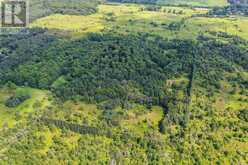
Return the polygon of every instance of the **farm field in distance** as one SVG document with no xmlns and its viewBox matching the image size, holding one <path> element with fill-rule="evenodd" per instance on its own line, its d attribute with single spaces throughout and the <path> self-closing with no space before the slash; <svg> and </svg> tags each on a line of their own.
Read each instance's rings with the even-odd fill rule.
<svg viewBox="0 0 248 165">
<path fill-rule="evenodd" d="M 159 35 L 166 38 L 182 38 L 187 39 L 196 37 L 200 34 L 207 34 L 210 32 L 224 32 L 233 35 L 239 36 L 244 39 L 248 37 L 248 30 L 247 26 L 248 20 L 246 17 L 238 16 L 223 18 L 207 18 L 198 15 L 207 13 L 209 9 L 203 8 L 193 8 L 193 9 L 185 7 L 163 7 L 157 11 L 142 11 L 145 7 L 144 5 L 124 4 L 110 4 L 108 5 L 100 5 L 97 13 L 91 15 L 85 16 L 59 15 L 60 14 L 51 15 L 47 17 L 36 20 L 29 26 L 34 27 L 39 27 L 64 31 L 75 37 L 84 35 L 90 32 L 98 32 L 98 33 L 110 31 L 124 34 L 132 32 L 136 33 L 139 32 L 145 32 L 156 35 Z M 179 26 L 172 30 L 167 26 L 172 25 Z"/>
</svg>

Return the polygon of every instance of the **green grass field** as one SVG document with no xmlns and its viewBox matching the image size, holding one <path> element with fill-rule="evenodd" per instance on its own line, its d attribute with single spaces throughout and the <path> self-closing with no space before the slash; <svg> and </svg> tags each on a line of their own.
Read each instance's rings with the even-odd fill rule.
<svg viewBox="0 0 248 165">
<path fill-rule="evenodd" d="M 56 14 L 54 15 L 48 16 L 44 18 L 39 19 L 31 24 L 31 27 L 39 27 L 51 29 L 56 30 L 62 30 L 71 34 L 76 37 L 81 35 L 85 33 L 96 32 L 103 30 L 104 26 L 103 27 L 101 15 L 97 14 L 95 14 L 87 16 L 64 15 Z"/>
<path fill-rule="evenodd" d="M 218 18 L 196 17 L 190 17 L 197 14 L 203 14 L 207 12 L 207 9 L 198 8 L 174 7 L 164 7 L 159 11 L 142 11 L 143 5 L 127 4 L 112 4 L 110 5 L 100 5 L 98 13 L 92 15 L 86 16 L 53 15 L 43 18 L 37 20 L 31 24 L 31 27 L 38 27 L 47 28 L 52 30 L 63 31 L 70 36 L 79 37 L 90 32 L 96 32 L 100 33 L 109 32 L 114 32 L 126 34 L 140 32 L 145 32 L 161 36 L 167 38 L 194 38 L 201 34 L 208 34 L 208 32 L 225 32 L 231 35 L 236 35 L 246 39 L 248 36 L 248 18 L 240 16 L 234 16 L 230 18 Z M 167 29 L 170 23 L 181 23 L 180 28 L 175 30 Z"/>
</svg>

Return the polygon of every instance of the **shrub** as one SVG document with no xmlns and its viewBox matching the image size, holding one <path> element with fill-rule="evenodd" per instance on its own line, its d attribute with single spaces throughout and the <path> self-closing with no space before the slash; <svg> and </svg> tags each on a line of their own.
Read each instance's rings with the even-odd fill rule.
<svg viewBox="0 0 248 165">
<path fill-rule="evenodd" d="M 16 107 L 22 103 L 26 100 L 30 98 L 30 94 L 26 92 L 21 92 L 17 93 L 13 96 L 8 99 L 7 100 L 5 104 L 6 106 L 11 108 Z"/>
</svg>

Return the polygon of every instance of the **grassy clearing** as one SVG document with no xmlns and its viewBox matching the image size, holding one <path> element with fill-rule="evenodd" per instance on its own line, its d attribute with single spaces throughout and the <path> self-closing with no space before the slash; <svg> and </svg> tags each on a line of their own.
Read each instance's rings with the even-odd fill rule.
<svg viewBox="0 0 248 165">
<path fill-rule="evenodd" d="M 20 121 L 25 120 L 25 117 L 27 117 L 29 113 L 30 113 L 34 112 L 39 109 L 43 109 L 51 104 L 50 103 L 49 99 L 48 101 L 49 93 L 46 91 L 36 89 L 26 88 L 18 88 L 15 90 L 10 90 L 5 88 L 1 88 L 3 89 L 0 89 L 0 127 L 1 129 L 3 125 L 10 127 L 14 127 L 13 126 Z M 14 108 L 9 108 L 5 106 L 5 101 L 14 94 L 17 90 L 24 90 L 29 92 L 31 96 L 31 98 L 27 100 L 18 106 Z"/>
<path fill-rule="evenodd" d="M 197 28 L 201 28 L 199 30 L 203 32 L 208 31 L 225 32 L 232 35 L 236 35 L 246 39 L 248 38 L 248 18 L 246 17 L 240 17 L 236 16 L 238 17 L 228 18 L 213 18 L 197 17 L 188 21 L 188 22 L 186 23 L 191 24 Z"/>
<path fill-rule="evenodd" d="M 67 101 L 63 106 L 64 109 L 69 109 L 67 110 L 71 113 L 70 114 L 67 119 L 68 120 L 72 122 L 82 124 L 86 124 L 91 126 L 95 126 L 98 122 L 99 118 L 101 114 L 101 112 L 97 107 L 96 105 L 90 104 L 86 104 L 82 102 L 76 102 L 76 103 L 71 101 Z M 61 118 L 66 115 L 64 114 L 62 114 Z"/>
<path fill-rule="evenodd" d="M 131 109 L 129 110 L 127 116 L 127 118 L 122 120 L 121 122 L 121 126 L 130 130 L 134 133 L 142 136 L 144 132 L 152 128 L 153 129 L 158 131 L 158 125 L 163 116 L 163 109 L 160 107 L 152 107 L 152 109 L 150 110 L 146 109 L 144 106 L 138 105 Z"/>
<path fill-rule="evenodd" d="M 95 105 L 91 104 L 87 104 L 83 102 L 77 101 L 76 102 L 72 101 L 68 101 L 59 107 L 53 109 L 48 117 L 54 119 L 63 120 L 72 123 L 76 123 L 82 125 L 87 125 L 95 127 L 98 127 L 98 125 L 101 125 L 101 119 L 106 121 L 111 118 L 110 122 L 115 122 L 116 128 L 120 127 L 131 130 L 136 134 L 142 136 L 144 132 L 152 128 L 158 132 L 158 125 L 163 116 L 163 108 L 155 106 L 151 108 L 151 110 L 147 109 L 144 105 L 134 105 L 134 107 L 128 110 L 123 110 L 122 108 L 118 107 L 112 110 L 110 115 L 108 110 L 101 110 Z"/>
<path fill-rule="evenodd" d="M 54 30 L 61 30 L 65 31 L 69 33 L 73 36 L 75 37 L 80 36 L 85 33 L 96 32 L 100 32 L 104 28 L 102 24 L 102 20 L 101 15 L 97 14 L 95 14 L 88 16 L 84 16 L 68 15 L 54 14 L 56 15 L 51 15 L 47 17 L 42 18 L 37 20 L 32 23 L 31 27 L 39 27 L 46 28 Z"/>
</svg>

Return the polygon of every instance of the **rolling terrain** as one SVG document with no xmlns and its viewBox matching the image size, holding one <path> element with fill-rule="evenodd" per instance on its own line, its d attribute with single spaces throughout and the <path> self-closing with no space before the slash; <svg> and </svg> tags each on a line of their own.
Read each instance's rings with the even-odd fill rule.
<svg viewBox="0 0 248 165">
<path fill-rule="evenodd" d="M 56 14 L 36 20 L 31 25 L 31 27 L 37 27 L 48 28 L 52 30 L 61 30 L 71 34 L 77 37 L 89 32 L 99 32 L 108 31 L 121 34 L 130 33 L 145 32 L 167 38 L 177 38 L 190 39 L 198 37 L 200 34 L 209 35 L 220 32 L 227 33 L 231 35 L 235 35 L 245 39 L 248 37 L 247 24 L 248 21 L 246 17 L 242 16 L 236 16 L 223 18 L 213 17 L 207 17 L 201 16 L 208 12 L 208 9 L 198 8 L 193 9 L 182 7 L 162 7 L 157 10 L 159 11 L 149 11 L 148 7 L 141 5 L 134 5 L 132 4 L 128 5 L 113 4 L 109 5 L 100 5 L 97 13 L 86 16 L 76 16 Z"/>
<path fill-rule="evenodd" d="M 229 4 L 225 1 L 200 1 L 172 0 L 144 1 L 118 1 L 127 3 L 106 3 L 98 1 L 81 2 L 77 1 L 55 1 L 34 2 L 30 4 L 42 10 L 35 9 L 33 20 L 28 28 L 29 34 L 0 35 L 0 60 L 0 164 L 126 164 L 148 165 L 163 164 L 248 164 L 248 135 L 247 131 L 248 113 L 248 17 L 238 13 L 234 13 L 225 15 L 211 14 L 213 6 L 224 7 Z"/>
</svg>

